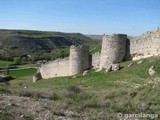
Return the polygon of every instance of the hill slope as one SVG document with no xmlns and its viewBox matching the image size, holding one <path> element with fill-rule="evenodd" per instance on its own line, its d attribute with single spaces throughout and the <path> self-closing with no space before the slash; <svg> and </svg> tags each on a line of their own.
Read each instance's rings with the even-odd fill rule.
<svg viewBox="0 0 160 120">
<path fill-rule="evenodd" d="M 91 43 L 95 42 L 90 38 L 85 36 L 85 35 L 78 33 L 70 33 L 52 32 L 48 32 L 25 30 L 0 30 L 0 52 L 3 54 L 18 55 L 34 53 L 38 53 L 39 54 L 53 51 L 59 48 L 67 47 L 73 44 L 78 45 L 90 43 Z"/>
<path fill-rule="evenodd" d="M 53 102 L 52 110 L 48 109 L 52 106 L 47 107 L 47 103 L 44 108 L 39 100 L 39 107 L 34 109 L 39 112 L 39 108 L 43 107 L 44 111 L 47 109 L 51 111 L 49 113 L 53 112 L 54 118 L 58 118 L 61 119 L 62 117 L 66 119 L 81 120 L 86 118 L 90 119 L 103 120 L 118 120 L 118 118 L 125 120 L 121 117 L 125 117 L 125 114 L 150 114 L 150 116 L 147 116 L 143 119 L 139 118 L 131 117 L 131 120 L 139 119 L 142 120 L 151 120 L 149 119 L 159 120 L 156 115 L 156 114 L 160 115 L 160 95 L 159 97 L 160 89 L 160 57 L 153 57 L 144 59 L 142 63 L 138 64 L 139 61 L 129 61 L 121 63 L 121 67 L 120 71 L 107 73 L 103 72 L 95 72 L 94 70 L 90 70 L 87 75 L 83 76 L 82 74 L 76 75 L 76 77 L 59 77 L 46 80 L 40 80 L 35 83 L 32 83 L 32 76 L 22 77 L 17 77 L 16 79 L 6 82 L 0 84 L 0 94 L 5 94 L 11 97 L 4 97 L 1 101 L 3 102 L 0 107 L 1 110 L 0 115 L 1 118 L 5 118 L 6 113 L 11 119 L 19 118 L 19 111 L 23 111 L 27 114 L 27 110 L 30 109 L 30 105 L 28 106 L 19 105 L 17 100 L 26 98 L 13 97 L 11 96 L 16 95 L 25 97 L 29 97 L 32 99 L 23 101 L 24 104 L 27 101 L 32 101 L 28 104 L 34 104 L 32 98 L 43 99 L 49 102 Z M 148 70 L 151 66 L 155 66 L 157 71 L 155 75 L 151 76 L 148 74 Z M 35 119 L 38 116 L 32 113 L 35 113 L 33 112 L 28 113 L 31 118 Z M 70 110 L 70 116 L 67 116 Z M 8 102 L 8 98 L 10 101 L 10 105 Z M 130 67 L 127 66 L 132 63 Z M 80 116 L 85 118 L 81 119 Z M 119 114 L 123 116 L 117 116 Z"/>
</svg>

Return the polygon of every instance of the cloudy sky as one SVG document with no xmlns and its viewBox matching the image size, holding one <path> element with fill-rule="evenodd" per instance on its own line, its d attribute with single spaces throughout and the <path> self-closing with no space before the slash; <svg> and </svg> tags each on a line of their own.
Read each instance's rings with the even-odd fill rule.
<svg viewBox="0 0 160 120">
<path fill-rule="evenodd" d="M 105 33 L 107 34 L 120 33 L 124 33 L 130 35 L 137 35 L 141 34 L 146 31 L 152 31 L 156 29 L 156 27 L 160 26 L 160 0 L 0 0 L 0 29 L 27 29 L 49 31 L 74 32 L 78 32 L 86 34 L 101 34 Z"/>
</svg>

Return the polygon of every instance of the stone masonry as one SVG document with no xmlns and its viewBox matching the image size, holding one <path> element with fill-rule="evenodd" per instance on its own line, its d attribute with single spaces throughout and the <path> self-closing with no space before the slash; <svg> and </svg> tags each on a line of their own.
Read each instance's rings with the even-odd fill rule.
<svg viewBox="0 0 160 120">
<path fill-rule="evenodd" d="M 121 34 L 115 34 L 112 36 L 106 36 L 106 35 L 103 37 L 102 46 L 100 60 L 100 69 L 102 70 L 104 67 L 105 69 L 110 65 L 116 63 L 118 63 L 122 61 L 126 53 L 126 45 L 127 35 Z"/>
<path fill-rule="evenodd" d="M 62 59 L 58 59 L 47 63 L 43 65 L 40 67 L 40 71 L 42 78 L 46 79 L 56 77 L 67 76 L 71 76 L 79 73 L 84 71 L 85 70 L 89 69 L 90 65 L 89 67 L 89 47 L 87 46 L 79 46 L 77 47 L 73 45 L 70 48 L 70 56 Z"/>
<path fill-rule="evenodd" d="M 101 52 L 97 52 L 91 55 L 93 57 L 90 57 L 89 48 L 88 46 L 79 46 L 77 47 L 73 45 L 70 48 L 70 56 L 66 58 L 54 60 L 45 64 L 40 67 L 40 71 L 42 78 L 46 79 L 55 77 L 66 76 L 72 76 L 82 72 L 92 67 L 99 70 L 107 69 L 108 67 L 121 62 L 124 60 L 137 60 L 148 57 L 160 55 L 160 28 L 156 28 L 158 29 L 154 32 L 147 32 L 142 35 L 138 37 L 135 37 L 129 40 L 125 34 L 114 34 L 111 36 L 104 35 L 102 42 L 102 47 Z"/>
</svg>

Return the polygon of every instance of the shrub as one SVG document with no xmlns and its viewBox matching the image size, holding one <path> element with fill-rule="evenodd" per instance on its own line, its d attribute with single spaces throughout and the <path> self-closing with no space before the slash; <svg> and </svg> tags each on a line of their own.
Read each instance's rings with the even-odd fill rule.
<svg viewBox="0 0 160 120">
<path fill-rule="evenodd" d="M 0 94 L 11 94 L 11 91 L 5 88 L 0 88 Z"/>
<path fill-rule="evenodd" d="M 69 86 L 67 90 L 70 92 L 72 92 L 78 94 L 82 91 L 81 90 L 78 86 Z"/>
<path fill-rule="evenodd" d="M 34 91 L 32 90 L 27 89 L 23 89 L 19 91 L 18 92 L 19 96 L 28 97 L 34 97 Z"/>
<path fill-rule="evenodd" d="M 15 57 L 14 60 L 14 64 L 18 65 L 22 63 L 20 62 L 22 62 L 20 57 Z"/>
</svg>

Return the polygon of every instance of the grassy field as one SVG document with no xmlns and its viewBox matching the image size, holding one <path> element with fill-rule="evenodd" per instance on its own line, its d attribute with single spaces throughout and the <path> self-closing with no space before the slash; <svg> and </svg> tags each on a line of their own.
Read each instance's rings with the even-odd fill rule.
<svg viewBox="0 0 160 120">
<path fill-rule="evenodd" d="M 6 61 L 0 60 L 0 66 L 7 66 L 12 64 L 14 63 L 10 61 Z"/>
<path fill-rule="evenodd" d="M 10 71 L 10 75 L 14 78 L 19 78 L 33 75 L 35 74 L 37 70 L 34 68 L 29 68 L 31 69 L 20 70 Z"/>
<path fill-rule="evenodd" d="M 15 72 L 17 79 L 10 81 L 9 84 L 4 83 L 0 83 L 0 87 L 10 90 L 14 94 L 22 96 L 43 98 L 43 94 L 48 95 L 47 99 L 48 98 L 55 101 L 54 112 L 55 110 L 57 114 L 63 112 L 60 110 L 65 109 L 80 113 L 80 114 L 88 116 L 91 118 L 95 118 L 99 120 L 103 119 L 108 120 L 117 120 L 117 113 L 129 114 L 133 113 L 136 114 L 140 113 L 151 114 L 160 114 L 160 95 L 159 97 L 160 89 L 160 60 L 160 57 L 151 58 L 143 60 L 142 64 L 137 64 L 137 61 L 130 61 L 121 63 L 122 68 L 120 71 L 107 73 L 103 72 L 95 72 L 94 70 L 90 70 L 86 77 L 81 74 L 77 75 L 76 78 L 70 77 L 62 77 L 45 80 L 41 80 L 35 83 L 32 83 L 32 79 L 30 75 L 35 73 L 34 69 L 33 71 L 23 72 L 26 75 L 21 76 L 22 72 L 16 73 Z M 153 65 L 156 67 L 157 73 L 153 76 L 149 76 L 148 69 Z M 131 67 L 127 67 L 130 63 L 134 63 Z M 28 89 L 24 89 L 25 86 Z"/>
</svg>

